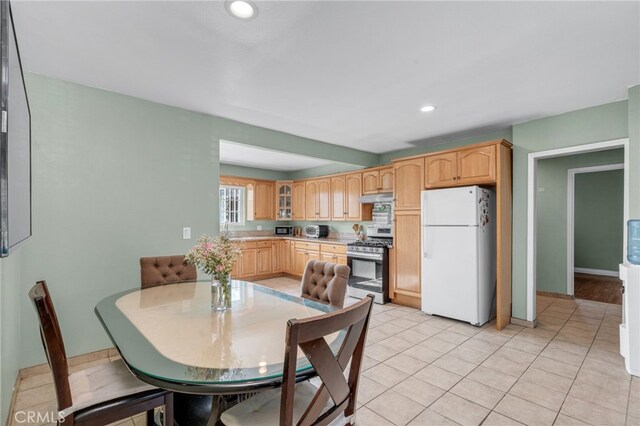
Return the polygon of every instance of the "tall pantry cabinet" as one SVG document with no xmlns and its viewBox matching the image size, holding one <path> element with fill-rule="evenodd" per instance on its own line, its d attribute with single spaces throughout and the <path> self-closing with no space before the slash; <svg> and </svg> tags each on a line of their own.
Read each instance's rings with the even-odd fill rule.
<svg viewBox="0 0 640 426">
<path fill-rule="evenodd" d="M 393 160 L 394 180 L 394 265 L 390 268 L 394 271 L 395 279 L 391 280 L 390 297 L 397 303 L 418 308 L 421 306 L 421 263 L 422 259 L 421 198 L 421 190 L 472 185 L 484 186 L 496 191 L 496 270 L 497 274 L 496 291 L 496 329 L 502 329 L 511 322 L 511 267 L 512 188 L 512 144 L 504 140 L 495 140 L 469 146 L 411 157 Z"/>
</svg>

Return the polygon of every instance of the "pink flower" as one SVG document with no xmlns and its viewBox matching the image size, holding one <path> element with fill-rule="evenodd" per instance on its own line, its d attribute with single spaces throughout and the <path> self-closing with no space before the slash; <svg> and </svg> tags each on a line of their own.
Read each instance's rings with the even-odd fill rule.
<svg viewBox="0 0 640 426">
<path fill-rule="evenodd" d="M 222 265 L 217 265 L 216 267 L 216 271 L 218 272 L 222 272 L 224 268 Z"/>
</svg>

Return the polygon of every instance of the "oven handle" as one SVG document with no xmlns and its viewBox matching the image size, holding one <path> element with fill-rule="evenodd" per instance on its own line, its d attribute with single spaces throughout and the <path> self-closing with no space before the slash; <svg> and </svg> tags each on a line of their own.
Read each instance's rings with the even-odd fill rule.
<svg viewBox="0 0 640 426">
<path fill-rule="evenodd" d="M 355 253 L 347 252 L 347 256 L 356 259 L 360 258 L 365 259 L 379 260 L 383 260 L 382 256 L 375 254 Z"/>
</svg>

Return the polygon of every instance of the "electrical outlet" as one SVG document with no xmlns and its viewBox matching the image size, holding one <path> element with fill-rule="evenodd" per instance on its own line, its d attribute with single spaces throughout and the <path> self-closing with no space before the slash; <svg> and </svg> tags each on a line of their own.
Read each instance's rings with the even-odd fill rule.
<svg viewBox="0 0 640 426">
<path fill-rule="evenodd" d="M 262 226 L 261 225 L 257 225 L 257 230 L 260 231 L 262 230 Z"/>
<path fill-rule="evenodd" d="M 191 239 L 191 228 L 189 227 L 183 227 L 182 234 L 183 239 L 187 240 L 190 239 Z"/>
</svg>

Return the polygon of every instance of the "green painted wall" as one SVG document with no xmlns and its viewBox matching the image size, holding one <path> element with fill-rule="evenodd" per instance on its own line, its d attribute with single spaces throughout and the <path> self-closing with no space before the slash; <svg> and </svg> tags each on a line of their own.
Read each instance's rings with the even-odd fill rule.
<svg viewBox="0 0 640 426">
<path fill-rule="evenodd" d="M 513 254 L 512 315 L 517 318 L 526 318 L 527 295 L 526 291 L 527 227 L 527 172 L 528 154 L 533 152 L 624 138 L 629 134 L 627 101 L 620 101 L 519 124 L 513 126 L 513 141 L 514 145 L 513 156 Z M 630 173 L 637 173 L 640 166 L 640 154 L 630 158 Z M 639 191 L 637 180 L 631 182 L 631 191 Z M 640 138 L 630 141 L 630 147 L 640 144 Z M 629 208 L 638 210 L 638 205 Z M 636 202 L 640 201 L 638 196 Z"/>
<path fill-rule="evenodd" d="M 341 163 L 336 163 L 303 170 L 300 170 L 289 173 L 289 179 L 303 179 L 334 174 L 339 173 L 345 172 L 356 171 L 361 169 L 364 167 L 359 166 Z"/>
<path fill-rule="evenodd" d="M 0 423 L 4 422 L 8 415 L 8 409 L 11 399 L 19 368 L 23 367 L 21 361 L 22 354 L 20 350 L 21 340 L 21 322 L 20 309 L 21 303 L 26 296 L 21 287 L 21 267 L 22 253 L 21 247 L 12 249 L 10 257 L 0 259 L 0 384 Z"/>
<path fill-rule="evenodd" d="M 566 294 L 567 281 L 567 178 L 569 169 L 599 165 L 623 163 L 625 154 L 621 148 L 602 152 L 574 155 L 541 160 L 538 163 L 537 193 L 537 263 L 536 267 L 538 290 Z M 622 194 L 623 189 L 621 185 L 617 190 Z M 576 195 L 576 212 L 579 199 Z M 621 225 L 617 232 L 621 235 Z M 622 254 L 619 255 L 618 262 L 622 259 Z M 622 240 L 620 240 L 620 250 L 622 247 Z M 578 242 L 576 237 L 576 247 Z"/>
<path fill-rule="evenodd" d="M 631 160 L 631 166 L 629 169 L 630 194 L 629 195 L 629 219 L 640 219 L 640 125 L 640 84 L 629 89 L 628 94 L 628 125 L 629 147 L 629 157 Z"/>
<path fill-rule="evenodd" d="M 582 174 L 575 175 L 575 203 L 574 226 L 575 250 L 574 257 L 575 267 L 580 268 L 607 270 L 617 272 L 619 263 L 623 262 L 623 247 L 624 225 L 623 220 L 624 176 L 623 170 L 608 171 Z"/>
</svg>

